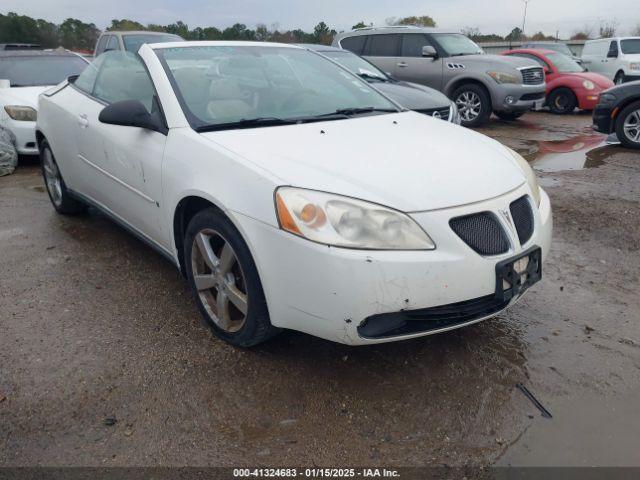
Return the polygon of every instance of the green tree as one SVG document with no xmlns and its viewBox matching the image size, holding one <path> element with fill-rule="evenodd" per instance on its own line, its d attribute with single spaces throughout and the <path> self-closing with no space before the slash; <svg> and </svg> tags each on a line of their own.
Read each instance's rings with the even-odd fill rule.
<svg viewBox="0 0 640 480">
<path fill-rule="evenodd" d="M 506 41 L 520 41 L 524 39 L 525 39 L 523 32 L 519 27 L 515 27 L 505 38 Z"/>
<path fill-rule="evenodd" d="M 368 26 L 362 21 L 361 21 L 356 24 L 352 26 L 352 30 L 361 29 L 361 28 L 365 28 Z"/>
<path fill-rule="evenodd" d="M 59 27 L 59 39 L 62 46 L 69 49 L 74 48 L 89 51 L 93 50 L 100 32 L 93 23 L 88 24 L 73 18 L 67 18 Z"/>
<path fill-rule="evenodd" d="M 401 18 L 392 17 L 387 20 L 387 24 L 394 25 L 412 25 L 426 27 L 435 27 L 436 23 L 434 19 L 426 14 L 422 16 L 412 16 Z"/>
<path fill-rule="evenodd" d="M 109 31 L 124 31 L 143 30 L 147 29 L 139 22 L 128 19 L 120 19 L 122 20 L 113 19 L 110 26 L 106 29 Z"/>
</svg>

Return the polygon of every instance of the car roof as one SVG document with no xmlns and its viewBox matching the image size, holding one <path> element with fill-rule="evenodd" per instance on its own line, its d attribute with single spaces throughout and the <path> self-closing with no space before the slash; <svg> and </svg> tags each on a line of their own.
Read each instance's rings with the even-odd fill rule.
<svg viewBox="0 0 640 480">
<path fill-rule="evenodd" d="M 0 58 L 13 57 L 43 57 L 47 56 L 49 57 L 53 56 L 62 57 L 80 57 L 82 56 L 71 51 L 61 50 L 12 50 L 4 51 L 0 50 Z"/>
<path fill-rule="evenodd" d="M 305 48 L 313 51 L 322 52 L 329 52 L 334 51 L 339 52 L 352 53 L 350 51 L 335 47 L 325 45 L 321 44 L 296 44 L 297 46 Z"/>
<path fill-rule="evenodd" d="M 400 25 L 395 26 L 367 27 L 338 34 L 335 38 L 339 40 L 348 37 L 363 35 L 380 34 L 403 33 L 437 33 L 458 34 L 463 35 L 459 32 L 452 29 L 444 29 L 440 28 L 426 27 L 407 25 L 408 26 Z"/>
<path fill-rule="evenodd" d="M 302 49 L 302 47 L 292 44 L 270 42 L 250 41 L 183 41 L 177 42 L 168 42 L 148 43 L 142 46 L 147 46 L 153 49 L 176 48 L 201 47 L 204 46 L 219 46 L 252 47 L 267 47 L 271 48 L 276 47 L 298 49 Z"/>
<path fill-rule="evenodd" d="M 520 48 L 518 49 L 513 49 L 506 52 L 505 51 L 506 54 L 513 53 L 538 53 L 544 55 L 556 54 L 560 53 L 552 50 L 539 48 Z"/>
<path fill-rule="evenodd" d="M 131 31 L 106 31 L 100 35 L 102 36 L 109 35 L 109 34 L 114 35 L 144 35 L 161 36 L 170 35 L 178 37 L 179 35 L 174 34 L 166 32 L 146 31 Z"/>
</svg>

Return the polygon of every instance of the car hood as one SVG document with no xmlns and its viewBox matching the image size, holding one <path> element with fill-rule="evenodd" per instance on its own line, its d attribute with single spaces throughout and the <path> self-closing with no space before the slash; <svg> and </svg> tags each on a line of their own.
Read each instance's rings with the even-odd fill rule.
<svg viewBox="0 0 640 480">
<path fill-rule="evenodd" d="M 201 133 L 207 139 L 257 165 L 279 178 L 282 184 L 346 195 L 374 202 L 407 212 L 431 210 L 467 204 L 493 198 L 517 188 L 525 182 L 524 175 L 505 147 L 483 135 L 452 124 L 413 112 L 404 112 L 328 122 L 263 128 Z"/>
<path fill-rule="evenodd" d="M 588 80 L 592 82 L 600 88 L 605 89 L 611 88 L 614 84 L 611 80 L 604 76 L 600 74 L 591 72 L 577 72 L 575 73 L 568 73 L 562 74 L 570 77 L 574 77 L 578 78 L 582 80 Z"/>
<path fill-rule="evenodd" d="M 540 67 L 540 65 L 533 61 L 522 57 L 498 55 L 486 54 L 478 54 L 474 55 L 467 55 L 445 58 L 445 64 L 450 63 L 465 65 L 477 64 L 487 66 L 493 68 L 499 68 L 499 67 L 516 69 L 526 67 Z"/>
<path fill-rule="evenodd" d="M 406 82 L 399 82 L 393 83 L 390 82 L 386 83 L 377 83 L 373 86 L 404 107 L 411 110 L 422 110 L 448 107 L 451 102 L 445 95 L 438 91 L 430 88 Z"/>
<path fill-rule="evenodd" d="M 37 109 L 38 103 L 38 95 L 52 87 L 48 86 L 37 86 L 35 87 L 14 87 L 7 89 L 0 89 L 0 97 L 5 105 L 15 105 L 32 107 L 32 108 Z"/>
</svg>

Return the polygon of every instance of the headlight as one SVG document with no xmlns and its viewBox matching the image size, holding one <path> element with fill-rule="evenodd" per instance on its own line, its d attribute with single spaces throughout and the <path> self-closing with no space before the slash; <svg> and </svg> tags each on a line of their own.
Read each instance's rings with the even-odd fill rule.
<svg viewBox="0 0 640 480">
<path fill-rule="evenodd" d="M 5 106 L 4 109 L 11 119 L 18 121 L 29 121 L 33 122 L 37 120 L 37 111 L 31 107 L 25 106 Z"/>
<path fill-rule="evenodd" d="M 629 69 L 632 70 L 640 70 L 640 63 L 630 63 L 629 65 Z"/>
<path fill-rule="evenodd" d="M 431 250 L 435 248 L 435 244 L 416 222 L 406 214 L 375 204 L 343 196 L 316 191 L 289 187 L 279 187 L 275 195 L 277 216 L 281 229 L 315 242 L 333 246 L 360 249 L 395 250 Z"/>
<path fill-rule="evenodd" d="M 498 83 L 501 84 L 518 84 L 522 83 L 522 76 L 511 73 L 498 71 L 490 71 L 486 73 Z"/>
<path fill-rule="evenodd" d="M 594 83 L 588 80 L 584 80 L 582 84 L 585 89 L 589 90 L 593 90 L 595 87 Z"/>
<path fill-rule="evenodd" d="M 455 103 L 451 101 L 449 120 L 452 123 L 459 125 L 461 124 L 461 117 L 457 107 Z"/>
<path fill-rule="evenodd" d="M 600 95 L 600 103 L 612 103 L 616 101 L 617 99 L 615 95 L 610 93 L 604 93 Z"/>
<path fill-rule="evenodd" d="M 530 187 L 535 201 L 537 206 L 541 205 L 540 204 L 541 198 L 540 189 L 535 172 L 533 170 L 528 162 L 519 154 L 512 149 L 508 149 L 515 161 L 515 162 L 520 168 L 525 176 L 527 182 Z"/>
</svg>

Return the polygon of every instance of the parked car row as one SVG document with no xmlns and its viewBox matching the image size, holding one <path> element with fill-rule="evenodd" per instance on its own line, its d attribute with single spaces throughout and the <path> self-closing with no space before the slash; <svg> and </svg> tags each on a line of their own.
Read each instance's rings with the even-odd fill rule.
<svg viewBox="0 0 640 480">
<path fill-rule="evenodd" d="M 463 125 L 469 127 L 477 127 L 486 123 L 492 112 L 501 118 L 511 120 L 517 118 L 533 108 L 541 108 L 545 99 L 545 84 L 544 71 L 538 63 L 527 59 L 484 54 L 483 50 L 466 36 L 451 30 L 407 26 L 403 27 L 370 27 L 340 34 L 335 37 L 333 45 L 354 52 L 400 80 L 429 86 L 444 93 L 456 103 Z"/>
</svg>

